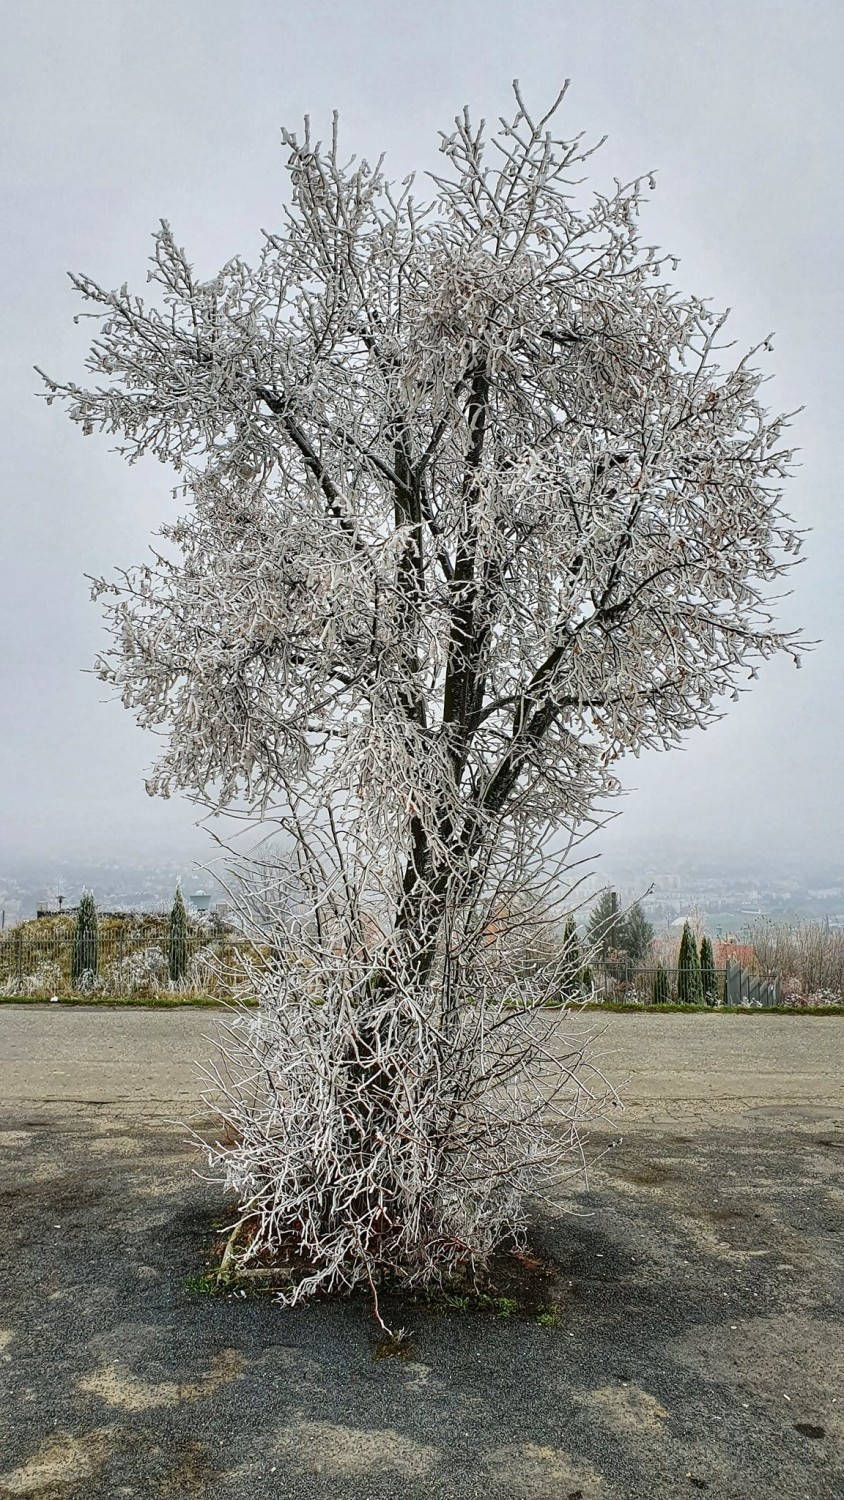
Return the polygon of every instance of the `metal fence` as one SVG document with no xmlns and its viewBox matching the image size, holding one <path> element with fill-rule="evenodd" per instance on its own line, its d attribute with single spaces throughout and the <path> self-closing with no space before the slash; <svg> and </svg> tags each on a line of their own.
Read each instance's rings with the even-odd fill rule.
<svg viewBox="0 0 844 1500">
<path fill-rule="evenodd" d="M 736 963 L 728 963 L 725 978 L 725 1003 L 732 1006 L 745 1005 L 773 1008 L 781 1004 L 781 982 L 779 978 L 767 979 L 757 975 L 753 975 Z"/>
<path fill-rule="evenodd" d="M 705 980 L 698 969 L 667 966 L 660 968 L 635 968 L 631 965 L 615 964 L 597 968 L 591 973 L 597 1000 L 645 1004 L 674 1003 L 697 1003 L 711 1006 L 720 1005 L 771 1008 L 781 1004 L 781 988 L 779 980 L 754 975 L 733 961 L 724 968 L 715 970 L 709 981 L 708 992 L 703 992 Z"/>
<path fill-rule="evenodd" d="M 230 989 L 246 955 L 255 958 L 256 948 L 239 934 L 221 930 L 219 924 L 209 923 L 207 928 L 190 930 L 180 946 L 180 954 L 174 966 L 167 920 L 156 923 L 122 924 L 99 929 L 93 942 L 89 936 L 83 954 L 78 951 L 73 930 L 59 931 L 47 925 L 39 933 L 36 923 L 0 934 L 0 995 L 45 998 L 83 992 L 122 995 L 158 994 L 174 986 L 173 969 L 179 989 L 207 993 L 224 993 Z"/>
<path fill-rule="evenodd" d="M 156 996 L 176 988 L 186 993 L 230 995 L 243 983 L 247 958 L 251 965 L 278 962 L 278 951 L 268 944 L 265 954 L 241 934 L 224 928 L 215 920 L 188 932 L 174 978 L 168 919 L 164 917 L 157 921 L 100 923 L 94 947 L 88 945 L 81 965 L 72 923 L 58 931 L 54 922 L 34 923 L 0 934 L 0 996 L 47 999 L 75 994 Z M 556 1000 L 592 994 L 600 1001 L 630 1002 L 644 1005 L 695 1001 L 703 1005 L 774 1007 L 781 1003 L 780 980 L 755 976 L 734 962 L 715 972 L 708 994 L 703 992 L 699 970 L 671 967 L 647 968 L 615 963 L 585 972 L 571 996 L 555 996 Z"/>
<path fill-rule="evenodd" d="M 723 1004 L 726 991 L 726 969 L 716 970 L 710 992 L 704 997 L 699 969 L 689 968 L 685 970 L 673 966 L 645 967 L 613 963 L 591 969 L 591 977 L 596 1000 L 645 1004 L 678 1003 Z"/>
</svg>

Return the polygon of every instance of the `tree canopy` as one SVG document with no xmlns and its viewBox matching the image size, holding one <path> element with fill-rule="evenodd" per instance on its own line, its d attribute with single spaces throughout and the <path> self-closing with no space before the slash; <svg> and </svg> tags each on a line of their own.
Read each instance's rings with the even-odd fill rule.
<svg viewBox="0 0 844 1500">
<path fill-rule="evenodd" d="M 601 894 L 591 909 L 587 926 L 587 941 L 596 950 L 598 957 L 607 964 L 611 957 L 619 955 L 631 963 L 641 962 L 647 955 L 653 936 L 653 927 L 647 920 L 641 903 L 637 901 L 626 910 L 622 910 L 617 892 L 609 889 Z"/>
<path fill-rule="evenodd" d="M 99 669 L 141 721 L 166 738 L 150 790 L 186 789 L 222 806 L 239 798 L 254 809 L 308 799 L 354 806 L 355 836 L 402 858 L 398 903 L 404 907 L 454 863 L 471 862 L 504 816 L 536 828 L 577 824 L 611 783 L 609 768 L 626 752 L 675 743 L 686 730 L 709 722 L 758 659 L 794 646 L 773 628 L 769 596 L 799 541 L 778 500 L 790 456 L 782 441 L 783 419 L 766 414 L 754 363 L 767 344 L 725 367 L 724 317 L 669 285 L 666 259 L 640 240 L 641 179 L 584 202 L 574 185 L 592 148 L 551 133 L 554 110 L 537 120 L 519 99 L 515 118 L 501 123 L 491 145 L 465 115 L 442 141 L 443 168 L 426 203 L 367 163 L 343 160 L 336 125 L 329 145 L 284 131 L 293 198 L 281 231 L 268 234 L 255 268 L 235 257 L 212 280 L 200 281 L 166 222 L 154 236 L 150 301 L 77 274 L 71 280 L 101 327 L 88 360 L 96 385 L 47 382 L 83 430 L 112 433 L 128 460 L 151 452 L 181 473 L 187 515 L 163 531 L 162 556 L 101 586 L 114 640 Z"/>
</svg>

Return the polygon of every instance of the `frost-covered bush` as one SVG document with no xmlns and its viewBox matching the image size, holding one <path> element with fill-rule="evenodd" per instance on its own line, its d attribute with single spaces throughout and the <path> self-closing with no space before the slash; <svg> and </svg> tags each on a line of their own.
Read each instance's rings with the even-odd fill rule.
<svg viewBox="0 0 844 1500">
<path fill-rule="evenodd" d="M 169 987 L 168 960 L 163 948 L 156 945 L 148 945 L 123 955 L 124 957 L 103 965 L 98 980 L 98 986 L 101 993 L 127 996 L 146 995 L 156 995 Z"/>
<path fill-rule="evenodd" d="M 175 987 L 190 992 L 225 998 L 250 995 L 251 989 L 248 977 L 252 970 L 247 956 L 241 952 L 237 944 L 218 940 L 205 944 L 192 955 L 180 985 Z"/>
<path fill-rule="evenodd" d="M 285 1300 L 293 1305 L 314 1292 L 372 1285 L 385 1269 L 413 1284 L 442 1278 L 459 1265 L 480 1263 L 503 1238 L 524 1236 L 530 1202 L 558 1185 L 566 1172 L 566 1149 L 583 1139 L 584 1125 L 616 1097 L 587 1057 L 591 1028 L 565 1012 L 548 1011 L 529 986 L 503 988 L 493 975 L 478 974 L 468 990 L 472 997 L 449 1022 L 440 986 L 398 996 L 368 966 L 340 953 L 316 966 L 304 956 L 255 977 L 261 1007 L 238 1013 L 223 1029 L 221 1071 L 212 1072 L 208 1103 L 220 1113 L 227 1129 L 209 1159 L 238 1204 L 236 1262 L 247 1267 L 268 1255 L 288 1261 L 292 1278 Z"/>
<path fill-rule="evenodd" d="M 3 981 L 2 992 L 7 995 L 19 995 L 23 997 L 48 999 L 63 992 L 66 985 L 66 980 L 58 963 L 50 960 L 43 960 L 29 972 L 18 977 L 9 977 Z"/>
<path fill-rule="evenodd" d="M 614 1000 L 627 1004 L 646 1005 L 651 1003 L 651 993 L 646 979 L 643 975 L 640 981 L 633 981 L 620 984 L 613 995 Z"/>
</svg>

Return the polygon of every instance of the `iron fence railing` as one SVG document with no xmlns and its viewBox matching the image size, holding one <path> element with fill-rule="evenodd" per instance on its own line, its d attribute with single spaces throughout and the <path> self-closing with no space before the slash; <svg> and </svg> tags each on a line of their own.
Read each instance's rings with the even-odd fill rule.
<svg viewBox="0 0 844 1500">
<path fill-rule="evenodd" d="M 242 958 L 256 956 L 255 946 L 239 934 L 223 931 L 213 925 L 203 930 L 193 930 L 179 940 L 175 960 L 167 921 L 157 924 L 119 925 L 87 935 L 80 946 L 73 931 L 13 929 L 0 935 L 0 995 L 50 998 L 70 993 L 155 994 L 177 985 L 180 989 L 215 993 L 227 990 L 236 971 L 242 971 Z"/>
<path fill-rule="evenodd" d="M 55 924 L 32 923 L 0 934 L 0 996 L 49 999 L 77 993 L 154 996 L 175 988 L 188 993 L 228 996 L 241 988 L 247 966 L 278 963 L 278 950 L 268 943 L 266 950 L 214 920 L 179 939 L 176 957 L 166 916 L 157 921 L 100 923 L 95 940 L 89 935 L 81 955 L 71 920 L 58 931 Z M 556 965 L 547 998 L 553 1004 L 590 997 L 603 1001 L 627 1001 L 645 1005 L 676 1002 L 709 1005 L 775 1006 L 781 1003 L 779 980 L 753 975 L 734 962 L 703 977 L 697 969 L 684 970 L 674 966 L 645 967 L 616 961 L 584 970 L 561 986 Z"/>
<path fill-rule="evenodd" d="M 644 1004 L 675 1003 L 723 1004 L 725 999 L 727 970 L 717 969 L 703 981 L 700 970 L 695 968 L 684 969 L 669 965 L 650 967 L 619 963 L 593 966 L 587 976 L 592 982 L 595 998 Z"/>
<path fill-rule="evenodd" d="M 595 994 L 599 1000 L 629 1001 L 642 1004 L 683 1003 L 738 1006 L 743 1005 L 766 1008 L 775 1007 L 781 1003 L 781 987 L 779 978 L 752 974 L 735 962 L 729 962 L 726 967 L 709 971 L 709 975 L 695 968 L 681 968 L 677 966 L 635 967 L 631 964 L 615 963 L 595 968 L 590 972 Z"/>
</svg>

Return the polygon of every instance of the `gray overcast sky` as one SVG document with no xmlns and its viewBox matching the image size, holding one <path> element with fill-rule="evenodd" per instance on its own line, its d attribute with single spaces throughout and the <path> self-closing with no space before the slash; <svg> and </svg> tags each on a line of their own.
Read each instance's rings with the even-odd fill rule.
<svg viewBox="0 0 844 1500">
<path fill-rule="evenodd" d="M 484 0 L 309 0 L 3 0 L 0 4 L 0 149 L 2 153 L 2 398 L 3 512 L 0 533 L 0 859 L 9 874 L 16 858 L 47 860 L 80 852 L 114 857 L 196 847 L 190 806 L 149 800 L 142 782 L 155 746 L 85 672 L 101 642 L 100 623 L 83 576 L 140 560 L 151 531 L 172 511 L 167 471 L 153 462 L 130 470 L 96 437 L 86 442 L 58 411 L 34 399 L 34 362 L 61 377 L 79 376 L 92 325 L 72 326 L 75 302 L 64 274 L 70 268 L 142 291 L 152 228 L 165 216 L 203 275 L 235 253 L 256 254 L 260 228 L 277 226 L 285 184 L 278 130 L 309 112 L 322 134 L 336 106 L 347 149 L 373 157 L 385 149 L 394 175 L 436 166 L 438 136 L 463 104 L 488 117 L 511 111 L 510 80 L 519 75 L 529 101 L 544 106 L 567 75 L 573 78 L 562 128 L 611 137 L 593 166 L 597 182 L 657 169 L 658 185 L 643 222 L 647 238 L 681 257 L 676 284 L 734 308 L 732 330 L 741 345 L 776 331 L 771 406 L 807 408 L 794 423 L 803 463 L 790 488 L 790 510 L 814 531 L 783 617 L 824 642 L 798 673 L 786 663 L 772 664 L 721 725 L 689 739 L 686 750 L 629 763 L 625 781 L 636 790 L 602 841 L 610 855 L 691 845 L 730 864 L 734 855 L 789 853 L 838 862 L 842 839 L 841 521 L 838 450 L 844 356 L 841 193 L 844 6 L 837 0 Z"/>
</svg>

